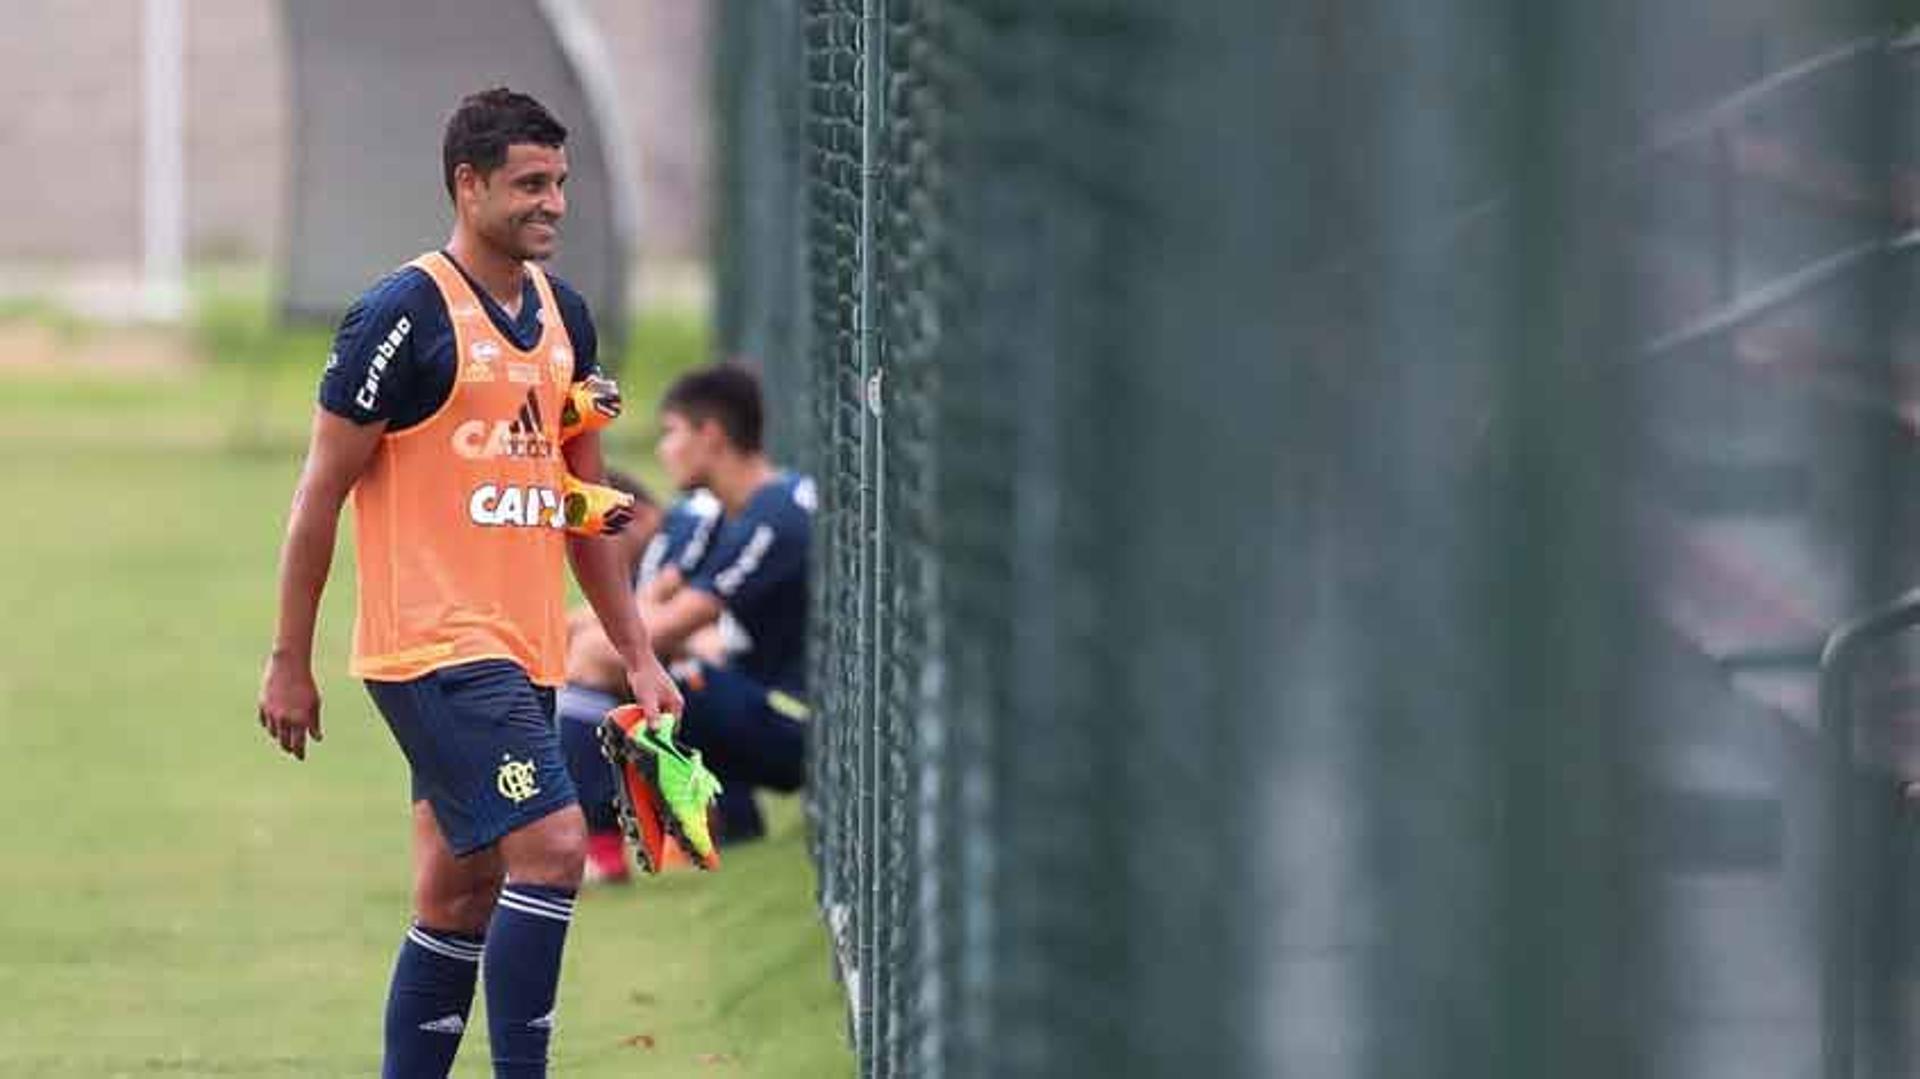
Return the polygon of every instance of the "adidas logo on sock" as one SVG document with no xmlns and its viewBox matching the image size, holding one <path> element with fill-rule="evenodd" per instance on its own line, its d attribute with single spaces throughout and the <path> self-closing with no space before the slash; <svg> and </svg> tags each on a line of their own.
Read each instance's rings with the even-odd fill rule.
<svg viewBox="0 0 1920 1079">
<path fill-rule="evenodd" d="M 465 1027 L 465 1020 L 460 1014 L 450 1014 L 439 1019 L 420 1024 L 418 1029 L 422 1031 L 455 1035 L 463 1034 Z"/>
<path fill-rule="evenodd" d="M 555 1013 L 553 1009 L 544 1015 L 529 1021 L 527 1025 L 532 1029 L 538 1029 L 550 1031 L 554 1028 L 555 1020 Z"/>
</svg>

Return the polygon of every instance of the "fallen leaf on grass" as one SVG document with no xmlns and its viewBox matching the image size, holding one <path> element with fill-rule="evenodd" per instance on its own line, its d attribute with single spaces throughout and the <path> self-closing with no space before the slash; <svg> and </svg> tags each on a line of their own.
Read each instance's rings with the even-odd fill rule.
<svg viewBox="0 0 1920 1079">
<path fill-rule="evenodd" d="M 656 1047 L 656 1039 L 651 1034 L 638 1034 L 623 1039 L 621 1044 L 626 1047 L 650 1050 Z"/>
</svg>

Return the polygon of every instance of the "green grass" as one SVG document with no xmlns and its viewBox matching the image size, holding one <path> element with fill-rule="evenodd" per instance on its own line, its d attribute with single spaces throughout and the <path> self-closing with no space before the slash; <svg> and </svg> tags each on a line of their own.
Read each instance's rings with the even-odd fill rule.
<svg viewBox="0 0 1920 1079">
<path fill-rule="evenodd" d="M 343 546 L 323 614 L 320 649 L 327 739 L 303 765 L 272 751 L 253 718 L 260 659 L 270 633 L 276 548 L 326 335 L 210 327 L 196 330 L 217 358 L 191 370 L 113 373 L 0 370 L 0 447 L 12 461 L 0 511 L 0 760 L 0 812 L 9 823 L 0 887 L 0 1076 L 368 1076 L 376 1071 L 384 983 L 407 916 L 406 788 L 403 762 L 362 690 L 343 675 L 352 596 L 350 554 Z M 732 853 L 719 875 L 680 874 L 585 896 L 569 947 L 554 1073 L 565 1076 L 841 1076 L 853 1071 L 795 805 L 781 803 L 770 841 Z M 695 359 L 701 343 L 677 323 L 635 333 L 635 355 L 663 337 Z M 456 1076 L 487 1075 L 484 1031 L 475 1025 Z M 667 363 L 643 368 L 656 385 Z"/>
</svg>

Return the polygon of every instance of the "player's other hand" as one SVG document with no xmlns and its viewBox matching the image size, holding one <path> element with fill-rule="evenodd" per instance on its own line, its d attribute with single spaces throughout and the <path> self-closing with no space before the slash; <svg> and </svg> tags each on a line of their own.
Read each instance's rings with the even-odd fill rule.
<svg viewBox="0 0 1920 1079">
<path fill-rule="evenodd" d="M 603 375 L 594 375 L 571 385 L 563 402 L 561 413 L 561 439 L 563 443 L 579 435 L 602 429 L 620 415 L 623 405 L 620 391 L 614 380 Z"/>
<path fill-rule="evenodd" d="M 259 721 L 269 738 L 277 742 L 285 753 L 304 761 L 308 741 L 318 742 L 323 740 L 320 717 L 321 699 L 309 664 L 276 655 L 269 658 L 263 677 L 258 710 Z"/>
<path fill-rule="evenodd" d="M 633 520 L 633 496 L 607 486 L 585 482 L 568 473 L 563 476 L 562 506 L 565 528 L 572 534 L 588 536 L 610 536 L 620 534 Z"/>
<path fill-rule="evenodd" d="M 635 703 L 650 724 L 661 714 L 683 715 L 684 700 L 678 687 L 656 658 L 650 655 L 628 670 L 627 678 Z"/>
</svg>

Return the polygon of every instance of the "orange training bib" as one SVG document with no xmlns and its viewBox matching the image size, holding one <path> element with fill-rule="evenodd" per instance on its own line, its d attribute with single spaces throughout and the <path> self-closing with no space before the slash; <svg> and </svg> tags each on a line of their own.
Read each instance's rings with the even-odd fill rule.
<svg viewBox="0 0 1920 1079">
<path fill-rule="evenodd" d="M 467 280 L 446 256 L 436 251 L 411 262 L 434 279 L 453 327 L 457 374 L 448 399 L 434 416 L 411 428 L 386 434 L 354 492 L 358 588 L 352 674 L 379 681 L 407 680 L 448 665 L 484 658 L 507 658 L 520 664 L 535 683 L 558 686 L 565 681 L 565 547 L 558 417 L 573 371 L 572 348 L 547 279 L 538 266 L 527 265 L 540 300 L 542 328 L 538 343 L 524 352 L 496 329 Z"/>
</svg>

